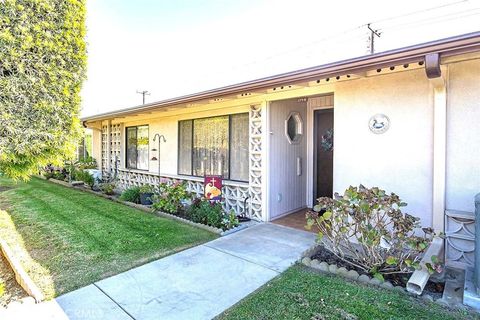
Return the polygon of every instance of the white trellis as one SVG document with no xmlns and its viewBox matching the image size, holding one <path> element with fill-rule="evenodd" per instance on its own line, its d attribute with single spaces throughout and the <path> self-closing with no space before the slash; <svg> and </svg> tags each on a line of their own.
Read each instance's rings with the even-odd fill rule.
<svg viewBox="0 0 480 320">
<path fill-rule="evenodd" d="M 107 151 L 108 137 L 108 126 L 106 125 L 102 125 L 101 142 L 102 146 L 101 155 L 102 156 L 101 163 L 101 168 L 102 172 L 107 172 L 108 164 L 108 158 L 107 154 L 108 150 Z"/>
</svg>

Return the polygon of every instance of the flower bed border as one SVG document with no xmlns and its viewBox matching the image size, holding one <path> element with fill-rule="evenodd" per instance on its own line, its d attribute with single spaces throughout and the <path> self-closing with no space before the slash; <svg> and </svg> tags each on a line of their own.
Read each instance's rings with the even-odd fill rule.
<svg viewBox="0 0 480 320">
<path fill-rule="evenodd" d="M 162 217 L 176 220 L 186 224 L 206 230 L 219 235 L 224 236 L 244 229 L 249 226 L 245 224 L 239 224 L 239 226 L 233 228 L 225 231 L 219 228 L 214 227 L 199 223 L 186 219 L 179 217 L 175 215 L 152 209 L 151 207 L 127 201 L 122 200 L 114 196 L 104 194 L 104 193 L 92 190 L 79 186 L 75 186 L 65 181 L 59 180 L 53 178 L 47 179 L 43 176 L 39 176 L 43 179 L 67 187 L 84 192 L 99 196 L 112 201 L 128 206 L 141 210 L 145 212 L 152 213 L 158 216 Z"/>
<path fill-rule="evenodd" d="M 357 271 L 348 269 L 344 267 L 337 268 L 339 267 L 335 264 L 328 264 L 327 262 L 316 259 L 311 259 L 312 254 L 318 250 L 322 245 L 317 244 L 305 251 L 301 258 L 300 263 L 308 267 L 333 276 L 339 276 L 354 281 L 369 285 L 399 292 L 422 300 L 428 302 L 434 302 L 440 305 L 451 308 L 464 309 L 467 307 L 462 304 L 453 304 L 442 297 L 436 299 L 432 296 L 428 294 L 417 295 L 407 291 L 406 287 L 398 286 L 394 286 L 391 282 L 387 281 L 383 282 L 377 278 L 373 278 L 365 274 L 360 275 Z"/>
<path fill-rule="evenodd" d="M 42 292 L 30 277 L 23 267 L 20 261 L 14 256 L 13 252 L 5 240 L 0 239 L 0 250 L 3 254 L 6 260 L 15 274 L 15 279 L 18 284 L 23 288 L 28 295 L 34 298 L 37 303 L 42 302 L 45 298 Z"/>
</svg>

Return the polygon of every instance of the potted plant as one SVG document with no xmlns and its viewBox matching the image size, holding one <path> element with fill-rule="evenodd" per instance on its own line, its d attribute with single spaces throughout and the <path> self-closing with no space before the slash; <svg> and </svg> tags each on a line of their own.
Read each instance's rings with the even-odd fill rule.
<svg viewBox="0 0 480 320">
<path fill-rule="evenodd" d="M 154 193 L 153 191 L 153 187 L 150 185 L 147 184 L 140 187 L 140 203 L 143 205 L 152 205 L 152 201 L 151 199 Z"/>
</svg>

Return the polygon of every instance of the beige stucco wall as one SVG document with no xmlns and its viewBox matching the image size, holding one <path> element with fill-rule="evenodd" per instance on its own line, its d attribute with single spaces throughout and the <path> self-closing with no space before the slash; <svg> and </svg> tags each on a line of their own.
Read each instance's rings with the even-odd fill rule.
<svg viewBox="0 0 480 320">
<path fill-rule="evenodd" d="M 101 151 L 101 131 L 93 128 L 92 133 L 92 157 L 97 160 L 97 165 L 98 169 L 101 169 L 101 158 L 102 160 Z"/>
<path fill-rule="evenodd" d="M 449 67 L 449 79 L 447 105 L 447 165 L 446 188 L 446 205 L 447 209 L 466 211 L 474 212 L 474 195 L 480 192 L 480 60 L 453 63 Z"/>
<path fill-rule="evenodd" d="M 166 142 L 161 144 L 161 158 L 160 169 L 162 174 L 177 175 L 178 149 L 178 121 L 182 120 L 199 118 L 238 113 L 247 112 L 249 111 L 249 106 L 238 106 L 234 107 L 222 108 L 206 111 L 200 111 L 202 110 L 193 108 L 190 110 L 186 110 L 181 114 L 161 118 L 140 120 L 123 122 L 125 127 L 140 125 L 149 125 L 150 149 L 154 148 L 158 149 L 158 141 L 153 143 L 153 139 L 156 133 L 165 136 Z M 149 172 L 154 173 L 158 173 L 158 161 L 149 161 Z M 149 158 L 151 159 L 154 155 L 158 158 L 158 153 L 150 150 Z M 125 148 L 124 144 L 122 147 Z"/>
<path fill-rule="evenodd" d="M 334 94 L 335 133 L 334 142 L 334 191 L 341 192 L 350 185 L 378 186 L 390 192 L 395 192 L 409 204 L 405 211 L 420 217 L 424 226 L 432 225 L 433 155 L 433 89 L 426 77 L 424 68 L 411 70 L 316 86 L 309 86 L 286 92 L 268 93 L 250 102 L 240 99 L 207 106 L 194 107 L 166 112 L 162 115 L 156 114 L 156 118 L 146 114 L 133 117 L 114 119 L 115 123 L 122 121 L 126 126 L 149 124 L 150 150 L 154 147 L 153 138 L 156 133 L 163 134 L 168 142 L 162 143 L 161 168 L 162 174 L 177 175 L 178 120 L 244 112 L 249 112 L 249 104 L 257 104 L 261 101 L 269 101 L 331 93 Z M 453 63 L 448 66 L 449 81 L 448 86 L 446 198 L 446 209 L 473 211 L 473 196 L 480 191 L 480 127 L 477 123 L 480 118 L 480 60 Z M 390 117 L 390 128 L 386 133 L 378 135 L 369 131 L 368 124 L 370 117 L 379 112 Z M 100 161 L 100 132 L 94 129 L 94 156 Z M 158 161 L 150 161 L 150 172 L 157 173 Z M 281 183 L 281 176 L 277 181 L 268 181 L 268 184 Z M 311 204 L 307 197 L 306 204 Z M 150 158 L 155 154 L 151 151 Z M 310 133 L 308 126 L 306 132 Z"/>
<path fill-rule="evenodd" d="M 334 191 L 341 192 L 351 185 L 379 186 L 389 192 L 394 192 L 409 204 L 405 211 L 421 218 L 422 225 L 431 225 L 432 217 L 433 109 L 431 88 L 422 69 L 340 83 L 335 86 L 334 129 Z M 378 113 L 385 114 L 390 118 L 390 128 L 385 134 L 375 134 L 370 131 L 368 125 L 370 117 Z"/>
</svg>

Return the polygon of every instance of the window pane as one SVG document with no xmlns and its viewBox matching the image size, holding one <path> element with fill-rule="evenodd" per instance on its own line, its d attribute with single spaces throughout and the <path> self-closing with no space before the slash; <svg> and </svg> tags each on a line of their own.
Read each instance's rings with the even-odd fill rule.
<svg viewBox="0 0 480 320">
<path fill-rule="evenodd" d="M 248 112 L 243 114 L 232 115 L 231 117 L 230 158 L 230 179 L 234 180 L 249 181 L 249 117 Z"/>
<path fill-rule="evenodd" d="M 194 120 L 193 125 L 194 129 L 193 166 L 193 174 L 197 176 L 210 175 L 221 175 L 228 180 L 229 174 L 228 169 L 228 156 L 229 116 L 221 116 L 223 117 L 218 117 Z"/>
<path fill-rule="evenodd" d="M 193 123 L 191 119 L 186 121 L 179 121 L 179 150 L 178 173 L 183 174 L 192 175 L 192 135 Z"/>
<path fill-rule="evenodd" d="M 136 146 L 137 142 L 137 134 L 136 127 L 131 127 L 127 128 L 127 150 L 126 154 L 127 158 L 126 159 L 127 167 L 130 168 L 136 168 L 137 160 Z"/>
<path fill-rule="evenodd" d="M 149 170 L 149 133 L 148 126 L 138 126 L 137 129 L 137 169 L 145 170 Z"/>
</svg>

